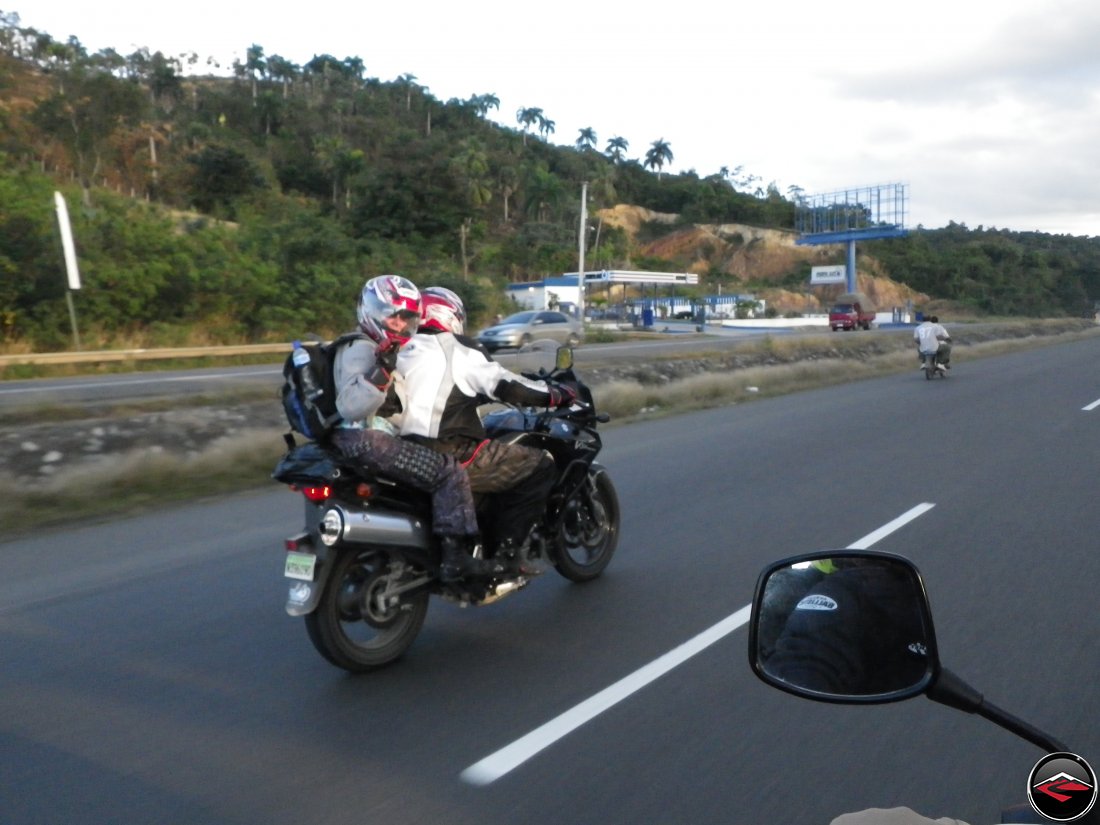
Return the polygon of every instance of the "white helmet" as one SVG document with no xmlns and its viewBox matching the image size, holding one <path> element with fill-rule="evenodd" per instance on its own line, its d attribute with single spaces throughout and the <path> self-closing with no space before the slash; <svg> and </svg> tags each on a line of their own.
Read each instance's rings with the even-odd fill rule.
<svg viewBox="0 0 1100 825">
<path fill-rule="evenodd" d="M 384 322 L 392 316 L 397 315 L 408 320 L 419 318 L 421 298 L 419 290 L 411 281 L 399 275 L 383 275 L 368 280 L 362 289 L 357 308 L 357 314 L 359 325 L 363 332 L 378 343 L 394 339 L 402 340 L 410 336 L 413 328 L 403 335 L 390 330 Z"/>
<path fill-rule="evenodd" d="M 421 327 L 448 332 L 458 335 L 463 334 L 466 317 L 463 303 L 460 297 L 450 289 L 438 286 L 425 288 L 421 293 Z"/>
</svg>

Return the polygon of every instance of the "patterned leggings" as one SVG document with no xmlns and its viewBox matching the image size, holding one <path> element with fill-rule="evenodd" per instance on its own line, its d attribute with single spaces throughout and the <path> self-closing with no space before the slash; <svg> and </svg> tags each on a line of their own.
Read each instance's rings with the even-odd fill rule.
<svg viewBox="0 0 1100 825">
<path fill-rule="evenodd" d="M 381 474 L 429 493 L 432 499 L 433 534 L 470 537 L 479 533 L 469 479 L 465 470 L 453 458 L 421 445 L 406 441 L 379 430 L 363 429 L 338 429 L 333 433 L 332 442 L 343 455 L 356 461 L 369 472 Z"/>
</svg>

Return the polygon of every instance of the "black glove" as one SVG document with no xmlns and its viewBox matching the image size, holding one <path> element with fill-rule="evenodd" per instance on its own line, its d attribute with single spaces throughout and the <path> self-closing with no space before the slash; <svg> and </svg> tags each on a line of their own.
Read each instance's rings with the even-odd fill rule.
<svg viewBox="0 0 1100 825">
<path fill-rule="evenodd" d="M 577 392 L 572 388 L 563 384 L 548 384 L 548 389 L 550 397 L 548 406 L 558 408 L 569 407 L 577 400 Z"/>
<path fill-rule="evenodd" d="M 375 363 L 385 369 L 388 373 L 392 373 L 396 368 L 397 356 L 402 344 L 398 341 L 388 341 L 377 348 L 375 352 Z"/>
<path fill-rule="evenodd" d="M 388 341 L 375 349 L 375 363 L 366 375 L 368 381 L 379 389 L 385 390 L 389 384 L 392 374 L 396 368 L 397 355 L 402 342 L 394 341 Z"/>
</svg>

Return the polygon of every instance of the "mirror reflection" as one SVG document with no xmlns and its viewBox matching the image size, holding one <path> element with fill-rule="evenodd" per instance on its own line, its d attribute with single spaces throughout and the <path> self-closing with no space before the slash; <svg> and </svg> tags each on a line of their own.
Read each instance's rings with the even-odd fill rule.
<svg viewBox="0 0 1100 825">
<path fill-rule="evenodd" d="M 761 674 L 790 688 L 838 697 L 867 697 L 915 690 L 924 685 L 935 669 L 929 650 L 932 631 L 923 590 L 916 570 L 899 558 L 837 555 L 778 568 L 766 579 L 757 600 L 755 621 L 755 665 Z"/>
</svg>

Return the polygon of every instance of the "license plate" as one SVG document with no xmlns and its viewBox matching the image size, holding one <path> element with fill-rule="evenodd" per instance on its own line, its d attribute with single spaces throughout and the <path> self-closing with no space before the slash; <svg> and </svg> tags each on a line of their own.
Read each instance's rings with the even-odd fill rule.
<svg viewBox="0 0 1100 825">
<path fill-rule="evenodd" d="M 317 558 L 314 554 L 298 552 L 287 552 L 284 573 L 286 578 L 308 581 L 313 581 Z"/>
</svg>

